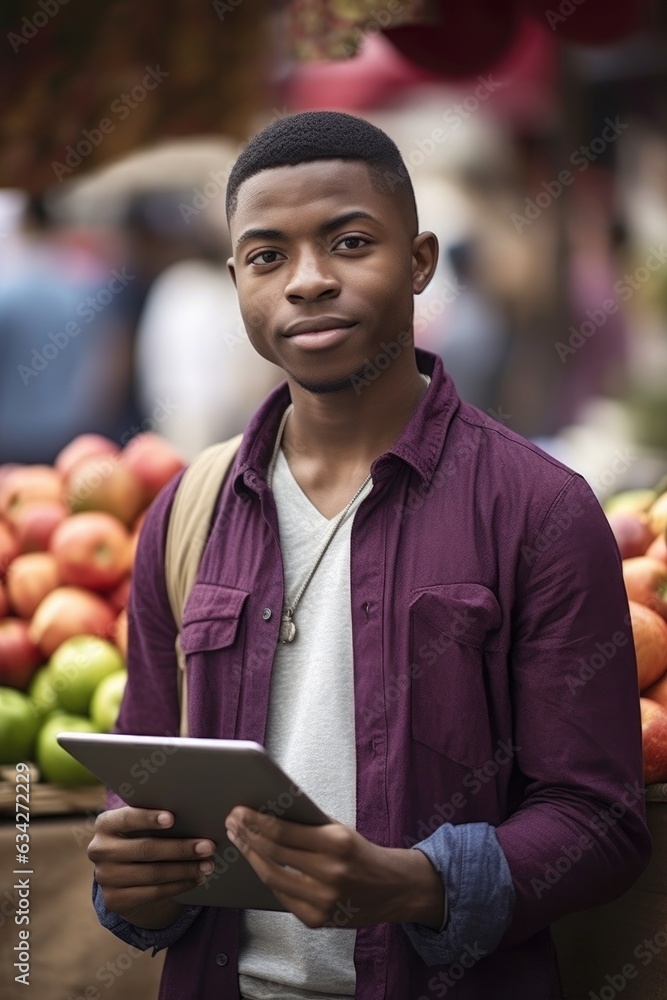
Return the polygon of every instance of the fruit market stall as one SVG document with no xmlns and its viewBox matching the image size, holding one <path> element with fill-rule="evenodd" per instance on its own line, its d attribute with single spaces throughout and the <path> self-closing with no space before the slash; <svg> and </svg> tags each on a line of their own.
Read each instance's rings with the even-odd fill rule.
<svg viewBox="0 0 667 1000">
<path fill-rule="evenodd" d="M 162 485 L 183 467 L 183 460 L 156 434 L 137 435 L 124 449 L 101 437 L 84 434 L 59 454 L 53 466 L 1 466 L 0 476 L 0 967 L 15 974 L 3 976 L 2 1000 L 25 995 L 25 984 L 33 1000 L 90 1000 L 104 996 L 135 1000 L 156 995 L 163 958 L 127 946 L 100 926 L 90 904 L 92 869 L 86 850 L 105 794 L 101 785 L 56 743 L 56 734 L 64 730 L 107 732 L 114 726 L 126 681 L 126 609 L 133 556 L 143 512 Z"/>
</svg>

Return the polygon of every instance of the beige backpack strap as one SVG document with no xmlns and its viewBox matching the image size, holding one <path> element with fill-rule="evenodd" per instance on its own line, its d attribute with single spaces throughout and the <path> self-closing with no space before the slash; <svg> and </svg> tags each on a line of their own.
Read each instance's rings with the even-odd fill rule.
<svg viewBox="0 0 667 1000">
<path fill-rule="evenodd" d="M 183 475 L 175 494 L 168 527 L 165 551 L 165 574 L 167 591 L 174 620 L 179 630 L 175 645 L 177 659 L 180 712 L 180 735 L 187 736 L 187 699 L 185 657 L 180 644 L 180 632 L 184 607 L 194 584 L 207 538 L 216 501 L 224 479 L 234 459 L 242 438 L 240 434 L 233 438 L 207 448 L 193 460 Z"/>
</svg>

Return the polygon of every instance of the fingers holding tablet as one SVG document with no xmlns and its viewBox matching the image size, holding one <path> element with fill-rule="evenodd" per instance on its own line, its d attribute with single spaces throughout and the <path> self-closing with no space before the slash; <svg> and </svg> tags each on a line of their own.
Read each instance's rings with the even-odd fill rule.
<svg viewBox="0 0 667 1000">
<path fill-rule="evenodd" d="M 163 811 L 126 806 L 105 812 L 97 817 L 94 836 L 88 847 L 88 856 L 95 866 L 95 878 L 102 891 L 108 909 L 140 926 L 163 927 L 174 921 L 184 906 L 172 898 L 201 884 L 214 868 L 213 855 L 217 847 L 211 839 L 182 838 L 165 836 L 165 831 L 173 822 L 172 815 Z"/>
</svg>

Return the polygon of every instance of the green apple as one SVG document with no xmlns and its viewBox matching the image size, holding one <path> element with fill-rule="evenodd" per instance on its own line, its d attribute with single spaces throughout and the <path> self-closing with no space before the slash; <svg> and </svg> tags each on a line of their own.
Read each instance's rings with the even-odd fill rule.
<svg viewBox="0 0 667 1000">
<path fill-rule="evenodd" d="M 101 732 L 110 732 L 117 719 L 127 680 L 127 671 L 123 669 L 110 674 L 99 683 L 92 697 L 90 705 L 90 717 Z"/>
<path fill-rule="evenodd" d="M 58 707 L 57 693 L 53 686 L 48 665 L 39 669 L 32 679 L 27 692 L 36 713 L 40 721 Z"/>
<path fill-rule="evenodd" d="M 66 786 L 71 786 L 97 783 L 97 778 L 57 743 L 57 734 L 64 732 L 97 732 L 95 725 L 87 718 L 78 715 L 56 712 L 44 722 L 37 736 L 36 747 L 36 760 L 43 779 L 50 782 Z"/>
<path fill-rule="evenodd" d="M 118 648 L 104 639 L 90 635 L 77 635 L 66 640 L 54 651 L 48 666 L 51 682 L 56 692 L 59 706 L 64 710 L 75 714 L 84 715 L 88 714 L 91 698 L 97 686 L 106 676 L 124 667 L 124 660 Z"/>
<path fill-rule="evenodd" d="M 0 764 L 16 763 L 30 758 L 35 736 L 39 727 L 39 718 L 30 700 L 27 695 L 13 688 L 0 687 Z"/>
</svg>

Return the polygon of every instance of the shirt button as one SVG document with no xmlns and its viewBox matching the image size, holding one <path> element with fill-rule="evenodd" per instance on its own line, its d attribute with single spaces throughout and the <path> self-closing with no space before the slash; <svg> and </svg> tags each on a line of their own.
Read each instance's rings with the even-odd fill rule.
<svg viewBox="0 0 667 1000">
<path fill-rule="evenodd" d="M 216 957 L 216 963 L 220 966 L 225 966 L 228 962 L 228 956 L 224 953 L 219 953 Z"/>
<path fill-rule="evenodd" d="M 267 607 L 263 610 L 262 614 L 263 620 L 267 621 L 272 617 L 272 613 L 271 609 Z"/>
</svg>

